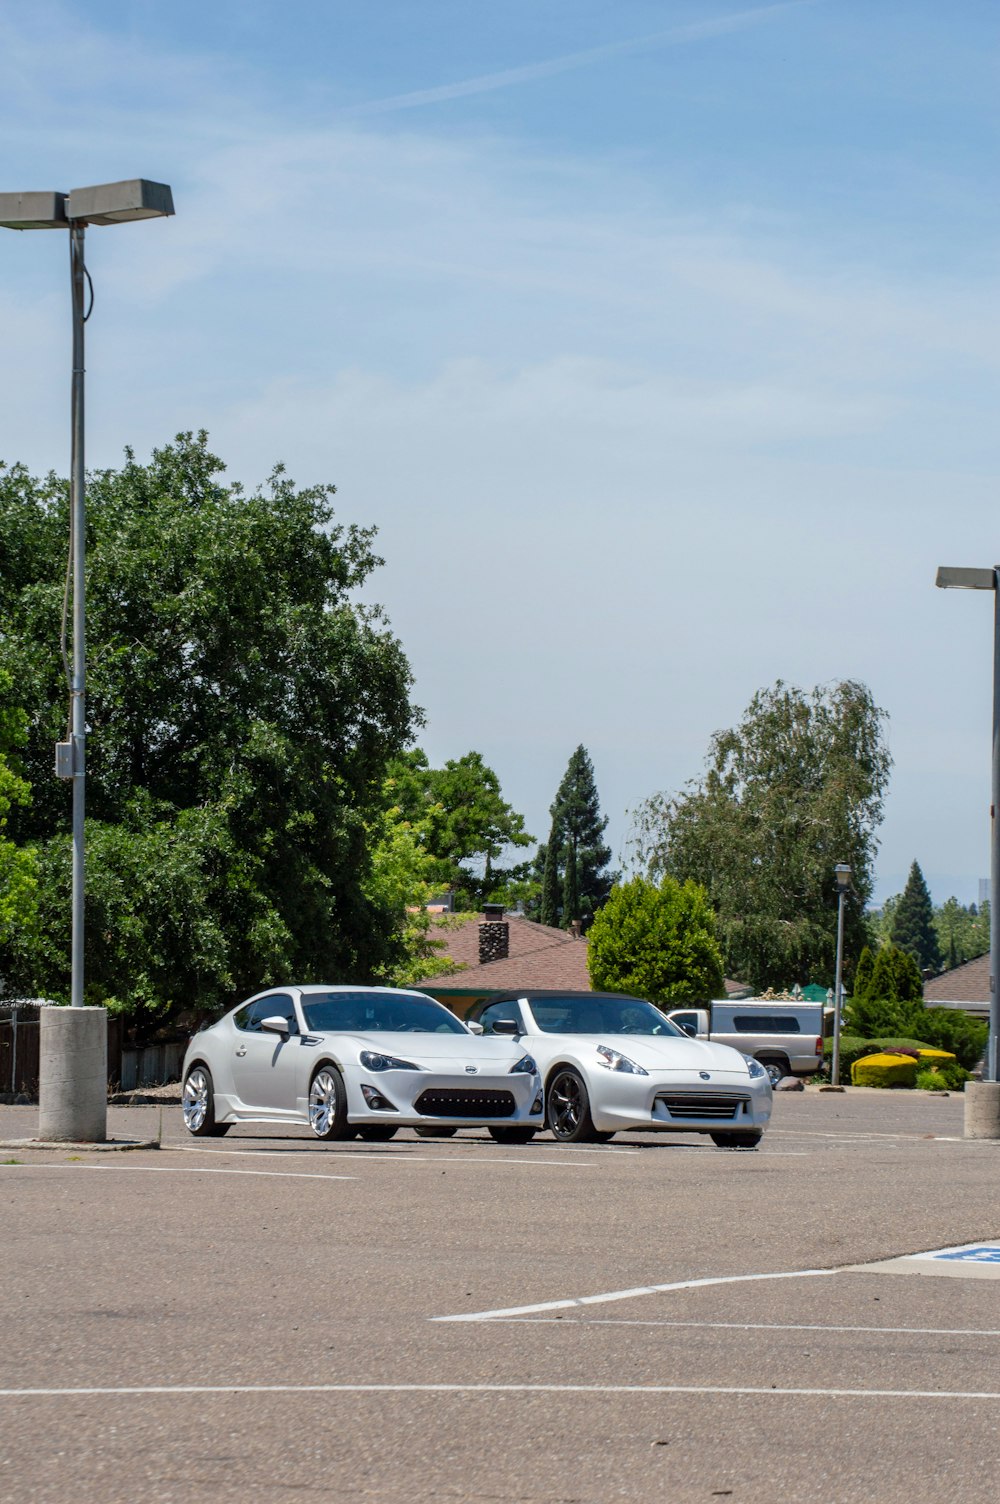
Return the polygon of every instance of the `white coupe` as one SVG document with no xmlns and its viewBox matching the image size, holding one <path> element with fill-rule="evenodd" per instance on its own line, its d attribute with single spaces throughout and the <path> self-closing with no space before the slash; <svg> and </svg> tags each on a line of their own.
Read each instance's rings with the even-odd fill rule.
<svg viewBox="0 0 1000 1504">
<path fill-rule="evenodd" d="M 500 1143 L 527 1142 L 542 1122 L 542 1091 L 534 1060 L 512 1037 L 482 1038 L 438 1002 L 421 993 L 382 988 L 289 985 L 254 996 L 193 1037 L 187 1049 L 183 1068 L 182 1109 L 186 1128 L 196 1136 L 218 1136 L 238 1122 L 307 1124 L 318 1139 L 388 1139 L 403 1125 L 444 1137 L 464 1126 L 486 1127 Z"/>
<path fill-rule="evenodd" d="M 765 1067 L 731 1047 L 691 1038 L 645 1000 L 616 994 L 528 991 L 507 994 L 475 1006 L 470 1017 L 482 1026 L 485 1037 L 515 1037 L 535 1058 L 544 1084 L 547 1125 L 557 1140 L 566 1143 L 606 1140 L 623 1129 L 708 1134 L 719 1148 L 756 1148 L 771 1115 L 772 1087 Z"/>
</svg>

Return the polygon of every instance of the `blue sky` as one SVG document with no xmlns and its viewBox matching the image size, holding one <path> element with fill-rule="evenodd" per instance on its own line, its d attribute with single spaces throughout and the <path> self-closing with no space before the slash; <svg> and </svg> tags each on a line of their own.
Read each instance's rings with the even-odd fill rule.
<svg viewBox="0 0 1000 1504">
<path fill-rule="evenodd" d="M 141 175 L 173 184 L 177 218 L 88 235 L 98 305 L 88 331 L 88 461 L 116 465 L 127 442 L 143 455 L 181 429 L 205 427 L 233 476 L 255 484 L 281 459 L 298 482 L 335 481 L 342 518 L 377 524 L 386 565 L 372 584 L 411 656 L 433 761 L 481 749 L 537 837 L 570 752 L 581 740 L 592 754 L 616 852 L 638 800 L 698 776 L 712 731 L 734 723 L 755 690 L 780 678 L 808 687 L 846 676 L 863 679 L 886 710 L 895 765 L 878 866 L 880 894 L 898 890 L 916 856 L 936 896 L 972 898 L 988 864 L 991 613 L 987 598 L 934 591 L 935 565 L 995 563 L 1000 343 L 997 182 L 998 16 L 995 6 L 822 0 L 768 5 L 581 0 L 440 3 L 102 0 L 99 4 L 0 1 L 0 187 L 64 187 Z M 0 234 L 0 457 L 65 472 L 68 460 L 66 237 Z"/>
</svg>

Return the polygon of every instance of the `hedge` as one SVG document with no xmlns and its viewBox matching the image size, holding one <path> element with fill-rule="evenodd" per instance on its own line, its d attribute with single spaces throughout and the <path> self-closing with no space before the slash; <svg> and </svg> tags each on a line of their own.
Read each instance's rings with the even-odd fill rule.
<svg viewBox="0 0 1000 1504">
<path fill-rule="evenodd" d="M 885 1088 L 899 1087 L 912 1088 L 915 1083 L 918 1067 L 917 1061 L 912 1056 L 886 1053 L 876 1053 L 855 1061 L 851 1068 L 851 1082 L 857 1086 Z"/>
</svg>

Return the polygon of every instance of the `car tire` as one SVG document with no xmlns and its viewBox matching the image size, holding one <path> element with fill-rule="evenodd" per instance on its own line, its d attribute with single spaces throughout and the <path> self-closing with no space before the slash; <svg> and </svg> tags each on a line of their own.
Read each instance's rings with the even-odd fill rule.
<svg viewBox="0 0 1000 1504">
<path fill-rule="evenodd" d="M 229 1131 L 230 1124 L 216 1122 L 214 1099 L 214 1085 L 209 1068 L 198 1062 L 187 1072 L 182 1089 L 182 1114 L 185 1126 L 192 1135 L 212 1137 L 223 1136 Z"/>
<path fill-rule="evenodd" d="M 773 1088 L 781 1080 L 791 1074 L 790 1068 L 785 1060 L 777 1057 L 760 1057 L 759 1062 L 766 1070 Z"/>
<path fill-rule="evenodd" d="M 325 1063 L 317 1069 L 310 1084 L 308 1102 L 309 1125 L 315 1137 L 324 1141 L 349 1139 L 354 1137 L 357 1130 L 347 1122 L 347 1103 L 346 1090 L 340 1071 L 331 1063 Z"/>
<path fill-rule="evenodd" d="M 415 1134 L 423 1138 L 452 1138 L 456 1133 L 458 1128 L 452 1127 L 440 1127 L 418 1126 L 414 1128 Z"/>
<path fill-rule="evenodd" d="M 535 1136 L 536 1130 L 530 1127 L 512 1126 L 489 1126 L 488 1131 L 490 1136 L 499 1144 L 512 1145 L 519 1145 L 529 1143 Z"/>
<path fill-rule="evenodd" d="M 546 1093 L 546 1125 L 560 1143 L 597 1142 L 601 1137 L 594 1128 L 590 1110 L 589 1097 L 583 1077 L 574 1068 L 565 1067 L 558 1069 L 549 1082 Z"/>
<path fill-rule="evenodd" d="M 763 1135 L 761 1131 L 745 1130 L 743 1131 L 721 1132 L 713 1132 L 710 1136 L 716 1147 L 728 1149 L 757 1149 Z"/>
<path fill-rule="evenodd" d="M 399 1130 L 398 1126 L 393 1124 L 375 1123 L 359 1127 L 356 1134 L 361 1140 L 380 1142 L 391 1140 Z"/>
</svg>

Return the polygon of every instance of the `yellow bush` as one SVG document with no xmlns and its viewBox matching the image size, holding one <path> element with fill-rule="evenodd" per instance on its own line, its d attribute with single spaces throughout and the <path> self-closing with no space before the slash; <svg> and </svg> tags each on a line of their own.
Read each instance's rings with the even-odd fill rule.
<svg viewBox="0 0 1000 1504">
<path fill-rule="evenodd" d="M 851 1064 L 851 1083 L 858 1086 L 886 1088 L 895 1087 L 914 1087 L 919 1062 L 911 1057 L 884 1053 L 877 1053 L 863 1057 Z"/>
<path fill-rule="evenodd" d="M 926 1062 L 929 1067 L 944 1061 L 953 1060 L 957 1058 L 953 1053 L 935 1048 L 919 1048 L 918 1052 L 921 1062 Z"/>
</svg>

